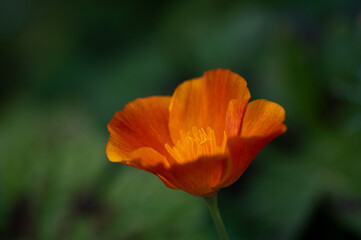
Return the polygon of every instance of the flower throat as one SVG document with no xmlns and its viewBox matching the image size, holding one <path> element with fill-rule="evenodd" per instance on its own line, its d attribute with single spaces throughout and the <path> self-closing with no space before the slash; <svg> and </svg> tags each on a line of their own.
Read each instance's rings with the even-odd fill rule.
<svg viewBox="0 0 361 240">
<path fill-rule="evenodd" d="M 179 163 L 184 163 L 192 161 L 198 159 L 199 157 L 214 156 L 212 155 L 224 154 L 227 142 L 227 136 L 224 130 L 223 139 L 221 145 L 222 146 L 218 146 L 216 140 L 214 130 L 209 127 L 206 128 L 207 132 L 202 128 L 192 127 L 192 129 L 186 133 L 182 129 L 180 132 L 180 138 L 172 148 L 169 144 L 165 144 L 165 147 L 169 154 Z"/>
</svg>

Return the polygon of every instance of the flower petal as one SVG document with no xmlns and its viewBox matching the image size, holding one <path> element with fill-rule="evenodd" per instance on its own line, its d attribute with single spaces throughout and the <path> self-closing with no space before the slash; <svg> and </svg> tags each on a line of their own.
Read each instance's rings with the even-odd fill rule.
<svg viewBox="0 0 361 240">
<path fill-rule="evenodd" d="M 120 162 L 129 166 L 150 172 L 158 176 L 165 185 L 170 188 L 174 189 L 178 189 L 160 174 L 159 172 L 165 172 L 169 167 L 169 163 L 167 159 L 162 155 L 156 151 L 152 148 L 146 147 L 140 148 L 128 154 L 129 159 L 120 156 L 123 155 L 117 151 L 120 151 L 114 141 L 109 141 L 107 145 L 106 152 L 109 159 L 114 162 Z"/>
<path fill-rule="evenodd" d="M 145 147 L 137 149 L 130 153 L 128 153 L 126 158 L 122 156 L 122 151 L 121 153 L 116 143 L 110 140 L 107 145 L 106 153 L 111 162 L 119 162 L 135 168 L 141 169 L 152 173 L 156 174 L 159 170 L 169 166 L 168 160 L 162 155 L 160 153 L 149 147 Z"/>
<path fill-rule="evenodd" d="M 247 106 L 242 123 L 240 134 L 241 137 L 266 137 L 277 132 L 280 134 L 286 131 L 286 126 L 282 123 L 285 119 L 285 111 L 279 104 L 265 100 L 266 99 L 261 99 L 250 102 Z"/>
<path fill-rule="evenodd" d="M 240 129 L 242 120 L 245 110 L 247 106 L 248 100 L 242 99 L 240 99 L 230 100 L 226 115 L 226 132 L 228 137 L 238 136 L 239 134 Z"/>
<path fill-rule="evenodd" d="M 257 138 L 246 138 L 234 137 L 229 139 L 228 140 L 227 145 L 229 154 L 232 161 L 231 169 L 228 174 L 224 177 L 220 183 L 221 188 L 226 187 L 234 183 L 244 172 L 257 154 L 262 148 L 266 143 L 263 139 Z"/>
<path fill-rule="evenodd" d="M 221 184 L 222 188 L 228 186 L 235 182 L 243 173 L 261 149 L 269 142 L 286 131 L 286 126 L 282 123 L 285 119 L 285 111 L 280 105 L 263 99 L 249 103 L 243 118 L 241 128 L 240 137 L 229 138 L 227 144 L 228 151 L 232 160 L 232 169 L 230 174 L 225 178 Z"/>
<path fill-rule="evenodd" d="M 218 186 L 221 179 L 227 166 L 230 162 L 229 156 L 220 155 L 216 155 L 218 156 L 202 157 L 195 161 L 189 162 L 185 164 L 175 164 L 160 174 L 170 183 L 179 189 L 194 195 L 201 196 L 210 196 L 216 194 L 219 190 Z"/>
<path fill-rule="evenodd" d="M 172 101 L 170 105 L 169 128 L 173 142 L 176 143 L 179 138 L 180 130 L 189 131 L 194 125 L 198 128 L 204 128 L 211 127 L 215 132 L 217 143 L 223 139 L 223 131 L 225 130 L 226 114 L 230 101 L 234 99 L 243 99 L 248 101 L 250 97 L 246 82 L 243 78 L 229 70 L 221 69 L 216 69 L 204 73 L 204 75 L 200 78 L 187 81 L 177 87 L 173 95 Z"/>
<path fill-rule="evenodd" d="M 137 158 L 144 160 L 144 165 L 154 165 L 156 161 L 162 162 L 162 157 L 168 157 L 168 153 L 165 148 L 164 144 L 171 141 L 168 128 L 169 105 L 171 98 L 169 97 L 150 97 L 148 98 L 138 99 L 126 105 L 122 111 L 117 112 L 108 124 L 108 129 L 110 134 L 106 150 L 106 153 L 110 161 L 117 162 L 122 162 L 131 165 L 130 161 Z M 143 169 L 140 163 L 135 164 Z M 147 150 L 136 150 L 140 148 L 144 148 Z M 151 154 L 148 158 L 147 154 Z"/>
<path fill-rule="evenodd" d="M 178 190 L 180 189 L 178 188 L 168 181 L 166 178 L 159 174 L 157 174 L 157 175 L 166 186 L 173 189 Z"/>
</svg>

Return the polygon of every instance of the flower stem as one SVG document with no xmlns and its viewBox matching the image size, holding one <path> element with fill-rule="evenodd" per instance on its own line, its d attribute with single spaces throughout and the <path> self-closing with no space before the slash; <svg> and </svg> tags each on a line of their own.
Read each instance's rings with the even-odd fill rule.
<svg viewBox="0 0 361 240">
<path fill-rule="evenodd" d="M 220 239 L 221 240 L 229 240 L 224 224 L 221 216 L 219 212 L 217 200 L 217 195 L 209 197 L 204 197 L 205 200 L 210 211 L 215 225 L 219 235 Z"/>
</svg>

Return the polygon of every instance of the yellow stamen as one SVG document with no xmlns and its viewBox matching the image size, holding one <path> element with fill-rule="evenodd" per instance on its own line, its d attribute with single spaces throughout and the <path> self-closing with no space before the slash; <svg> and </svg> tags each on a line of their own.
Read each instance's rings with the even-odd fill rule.
<svg viewBox="0 0 361 240">
<path fill-rule="evenodd" d="M 214 130 L 207 126 L 206 132 L 203 128 L 192 127 L 192 129 L 186 133 L 181 130 L 180 133 L 180 138 L 177 142 L 177 144 L 172 147 L 168 144 L 165 144 L 165 147 L 169 154 L 179 163 L 184 163 L 192 161 L 198 159 L 199 157 L 210 156 L 220 154 L 224 154 L 226 148 L 227 140 L 227 136 L 225 130 L 221 145 L 217 146 Z"/>
</svg>

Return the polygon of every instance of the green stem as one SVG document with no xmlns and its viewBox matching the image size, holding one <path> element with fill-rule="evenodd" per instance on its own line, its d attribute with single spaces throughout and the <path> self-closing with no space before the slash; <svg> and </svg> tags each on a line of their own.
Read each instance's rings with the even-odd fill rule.
<svg viewBox="0 0 361 240">
<path fill-rule="evenodd" d="M 221 240 L 229 240 L 222 218 L 219 212 L 217 200 L 217 195 L 209 197 L 204 197 L 205 200 L 211 213 L 213 220 L 218 232 L 220 239 Z"/>
</svg>

